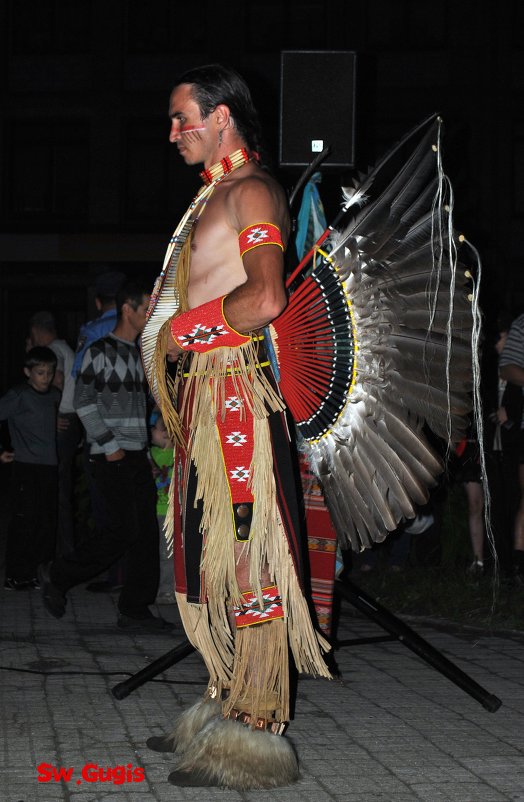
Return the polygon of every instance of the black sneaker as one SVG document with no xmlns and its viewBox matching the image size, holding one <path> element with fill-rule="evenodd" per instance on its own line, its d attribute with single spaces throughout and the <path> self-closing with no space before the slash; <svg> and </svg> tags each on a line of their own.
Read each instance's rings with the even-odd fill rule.
<svg viewBox="0 0 524 802">
<path fill-rule="evenodd" d="M 204 772 L 197 769 L 185 771 L 173 770 L 168 776 L 168 782 L 173 785 L 180 787 L 223 787 L 220 779 L 210 776 L 210 772 Z"/>
<path fill-rule="evenodd" d="M 66 607 L 66 599 L 65 595 L 57 586 L 52 583 L 50 576 L 50 570 L 51 562 L 38 565 L 38 580 L 41 590 L 43 603 L 47 611 L 55 618 L 60 618 L 64 615 Z"/>
<path fill-rule="evenodd" d="M 97 593 L 105 593 L 116 592 L 121 590 L 123 586 L 122 584 L 115 584 L 107 580 L 101 580 L 99 581 L 92 582 L 86 585 L 86 590 L 90 592 Z"/>
<path fill-rule="evenodd" d="M 467 575 L 473 578 L 479 578 L 483 576 L 485 572 L 484 563 L 476 557 L 466 570 Z"/>
<path fill-rule="evenodd" d="M 140 617 L 134 617 L 123 614 L 119 614 L 117 621 L 117 626 L 121 629 L 129 631 L 168 631 L 174 628 L 175 625 L 165 620 L 160 617 L 156 617 L 151 614 Z"/>
<path fill-rule="evenodd" d="M 33 589 L 32 588 L 31 580 L 18 580 L 14 578 L 10 577 L 6 577 L 4 583 L 4 590 L 14 590 L 16 591 L 27 590 Z"/>
<path fill-rule="evenodd" d="M 511 584 L 514 588 L 524 588 L 524 573 L 520 566 L 514 566 L 512 571 L 510 580 Z"/>
</svg>

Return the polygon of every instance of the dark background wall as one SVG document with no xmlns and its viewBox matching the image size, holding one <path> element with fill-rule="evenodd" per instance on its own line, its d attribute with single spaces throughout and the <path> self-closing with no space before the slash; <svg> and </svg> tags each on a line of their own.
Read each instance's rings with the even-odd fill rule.
<svg viewBox="0 0 524 802">
<path fill-rule="evenodd" d="M 401 135 L 431 112 L 440 111 L 446 123 L 445 166 L 456 191 L 455 223 L 480 250 L 484 267 L 482 303 L 489 328 L 499 306 L 509 303 L 516 314 L 524 298 L 522 222 L 524 214 L 524 4 L 516 0 L 475 2 L 455 0 L 237 0 L 192 3 L 156 0 L 0 0 L 0 335 L 1 339 L 0 392 L 18 377 L 29 315 L 44 307 L 55 312 L 61 333 L 74 346 L 78 325 L 93 314 L 93 280 L 102 264 L 155 279 L 169 235 L 198 185 L 197 170 L 185 168 L 168 142 L 167 106 L 170 89 L 177 76 L 188 67 L 212 61 L 228 62 L 246 77 L 259 107 L 270 151 L 277 161 L 281 50 L 351 50 L 357 53 L 356 132 L 356 169 L 365 169 Z M 346 171 L 326 170 L 321 190 L 329 215 L 337 207 L 340 183 L 350 178 Z M 289 168 L 277 171 L 284 186 L 291 190 L 301 171 Z M 343 74 L 336 92 L 348 90 Z M 325 103 L 318 103 L 319 120 L 326 112 Z"/>
</svg>

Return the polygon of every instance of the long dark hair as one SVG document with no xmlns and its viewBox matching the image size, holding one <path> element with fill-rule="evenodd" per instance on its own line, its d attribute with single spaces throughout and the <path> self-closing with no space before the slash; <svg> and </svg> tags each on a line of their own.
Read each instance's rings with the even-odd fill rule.
<svg viewBox="0 0 524 802">
<path fill-rule="evenodd" d="M 193 87 L 192 94 L 200 109 L 203 120 L 220 104 L 225 104 L 230 109 L 236 129 L 250 150 L 260 152 L 263 147 L 260 125 L 257 112 L 254 106 L 249 88 L 242 77 L 234 69 L 218 64 L 209 64 L 189 70 L 180 77 L 175 86 L 188 83 Z"/>
</svg>

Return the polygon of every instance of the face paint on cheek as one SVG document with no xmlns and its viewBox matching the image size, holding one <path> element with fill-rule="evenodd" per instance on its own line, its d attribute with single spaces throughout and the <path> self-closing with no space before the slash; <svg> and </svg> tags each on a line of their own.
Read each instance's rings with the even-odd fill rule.
<svg viewBox="0 0 524 802">
<path fill-rule="evenodd" d="M 205 126 L 185 126 L 180 129 L 180 134 L 185 137 L 184 141 L 188 143 L 200 141 L 201 140 L 201 136 L 200 132 L 206 131 Z"/>
</svg>

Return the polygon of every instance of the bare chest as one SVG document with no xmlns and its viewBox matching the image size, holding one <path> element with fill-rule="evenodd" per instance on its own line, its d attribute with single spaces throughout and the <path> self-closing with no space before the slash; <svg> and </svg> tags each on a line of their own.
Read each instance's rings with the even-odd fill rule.
<svg viewBox="0 0 524 802">
<path fill-rule="evenodd" d="M 229 292 L 246 281 L 246 276 L 240 255 L 237 232 L 228 223 L 221 203 L 209 203 L 194 226 L 191 244 L 190 276 L 188 289 L 190 306 L 195 306 Z"/>
</svg>

